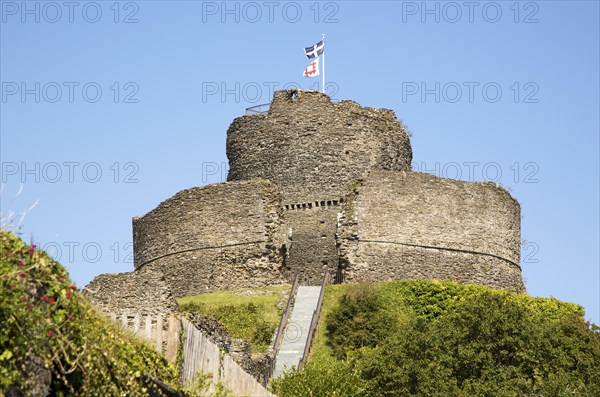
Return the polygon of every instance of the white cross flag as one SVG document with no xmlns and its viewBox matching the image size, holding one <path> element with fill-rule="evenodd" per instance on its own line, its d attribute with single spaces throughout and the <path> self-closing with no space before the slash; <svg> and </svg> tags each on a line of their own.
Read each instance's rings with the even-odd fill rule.
<svg viewBox="0 0 600 397">
<path fill-rule="evenodd" d="M 324 46 L 325 34 L 322 34 L 322 40 L 313 46 L 304 48 L 305 54 L 308 58 L 313 60 L 304 71 L 303 75 L 306 77 L 322 76 L 322 84 L 321 91 L 325 94 L 325 59 Z M 319 56 L 322 60 L 322 74 L 320 73 L 319 66 Z"/>
<path fill-rule="evenodd" d="M 311 62 L 303 72 L 303 76 L 308 77 L 312 77 L 320 75 L 319 68 L 319 58 L 316 58 Z"/>
<path fill-rule="evenodd" d="M 322 40 L 313 46 L 304 48 L 305 54 L 309 59 L 318 57 L 319 56 L 323 53 L 324 49 L 324 40 Z"/>
</svg>

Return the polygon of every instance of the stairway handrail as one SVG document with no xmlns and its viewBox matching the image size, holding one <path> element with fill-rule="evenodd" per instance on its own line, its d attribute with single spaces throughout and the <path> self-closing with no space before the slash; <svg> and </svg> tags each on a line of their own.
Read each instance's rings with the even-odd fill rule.
<svg viewBox="0 0 600 397">
<path fill-rule="evenodd" d="M 310 328 L 309 328 L 307 340 L 302 357 L 299 361 L 297 370 L 300 371 L 302 368 L 307 357 L 310 352 L 311 343 L 314 336 L 315 335 L 319 320 L 324 297 L 325 289 L 326 286 L 329 282 L 329 274 L 326 270 L 323 280 L 317 304 L 312 316 Z"/>
<path fill-rule="evenodd" d="M 286 306 L 283 311 L 277 331 L 275 339 L 273 346 L 273 357 L 271 361 L 271 365 L 270 372 L 268 378 L 270 378 L 274 371 L 276 359 L 279 349 L 284 330 L 287 324 L 291 310 L 290 309 L 294 301 L 296 292 L 298 288 L 299 279 L 299 275 L 300 274 L 296 273 L 290 292 Z"/>
</svg>

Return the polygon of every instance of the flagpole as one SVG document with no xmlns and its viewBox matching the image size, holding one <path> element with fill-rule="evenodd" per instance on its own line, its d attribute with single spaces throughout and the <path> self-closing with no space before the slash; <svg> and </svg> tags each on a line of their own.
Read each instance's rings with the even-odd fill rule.
<svg viewBox="0 0 600 397">
<path fill-rule="evenodd" d="M 322 62 L 322 93 L 325 93 L 325 49 L 324 41 L 325 39 L 325 34 L 322 34 L 323 47 Z"/>
</svg>

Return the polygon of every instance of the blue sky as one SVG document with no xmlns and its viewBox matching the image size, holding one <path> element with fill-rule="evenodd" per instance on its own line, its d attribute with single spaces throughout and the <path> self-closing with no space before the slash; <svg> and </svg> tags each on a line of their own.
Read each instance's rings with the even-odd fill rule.
<svg viewBox="0 0 600 397">
<path fill-rule="evenodd" d="M 181 189 L 222 181 L 226 174 L 225 142 L 227 126 L 249 106 L 269 102 L 273 89 L 296 86 L 307 89 L 320 88 L 320 78 L 304 79 L 301 73 L 308 64 L 302 49 L 319 41 L 322 33 L 326 34 L 326 90 L 336 99 L 352 99 L 365 106 L 392 108 L 413 134 L 414 169 L 463 180 L 493 180 L 508 188 L 522 206 L 522 266 L 529 293 L 583 304 L 587 318 L 600 323 L 599 216 L 599 9 L 596 1 L 488 2 L 313 2 L 205 2 L 197 1 L 71 2 L 1 1 L 0 78 L 2 85 L 1 112 L 2 214 L 19 214 L 37 201 L 37 206 L 26 215 L 20 230 L 25 239 L 37 242 L 62 262 L 80 286 L 100 273 L 132 270 L 131 217 L 144 214 Z"/>
</svg>

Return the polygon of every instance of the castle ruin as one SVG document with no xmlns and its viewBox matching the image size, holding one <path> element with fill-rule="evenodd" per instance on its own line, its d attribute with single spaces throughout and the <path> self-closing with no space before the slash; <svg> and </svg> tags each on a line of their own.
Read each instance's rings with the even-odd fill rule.
<svg viewBox="0 0 600 397">
<path fill-rule="evenodd" d="M 488 182 L 464 182 L 411 171 L 412 151 L 409 135 L 391 110 L 363 107 L 352 101 L 332 102 L 327 95 L 314 91 L 287 90 L 275 92 L 268 114 L 245 115 L 234 119 L 227 132 L 227 154 L 230 166 L 227 182 L 192 188 L 179 192 L 145 215 L 133 218 L 134 272 L 99 276 L 86 287 L 94 302 L 107 311 L 155 306 L 148 295 L 156 294 L 161 301 L 219 290 L 250 288 L 290 283 L 297 273 L 308 284 L 319 284 L 325 272 L 338 275 L 337 280 L 348 282 L 375 282 L 400 279 L 446 279 L 520 292 L 524 291 L 520 265 L 520 205 L 505 189 Z M 141 288 L 138 281 L 145 276 L 154 284 Z M 172 310 L 172 303 L 163 303 L 154 310 Z"/>
</svg>

